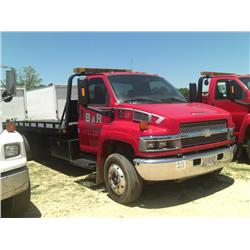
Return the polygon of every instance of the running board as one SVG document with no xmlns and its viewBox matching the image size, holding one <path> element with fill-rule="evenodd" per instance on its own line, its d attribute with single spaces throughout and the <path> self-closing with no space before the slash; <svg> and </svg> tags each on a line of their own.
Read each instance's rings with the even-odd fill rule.
<svg viewBox="0 0 250 250">
<path fill-rule="evenodd" d="M 91 170 L 95 170 L 96 168 L 96 162 L 94 161 L 82 158 L 78 158 L 78 159 L 68 161 L 71 163 L 71 164 L 85 169 Z"/>
</svg>

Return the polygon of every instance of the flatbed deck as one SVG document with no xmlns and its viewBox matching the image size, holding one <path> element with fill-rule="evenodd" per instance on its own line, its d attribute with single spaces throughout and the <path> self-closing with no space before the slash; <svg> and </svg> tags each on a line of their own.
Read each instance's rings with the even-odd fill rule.
<svg viewBox="0 0 250 250">
<path fill-rule="evenodd" d="M 15 125 L 16 123 L 17 130 L 21 132 L 21 133 L 28 132 L 33 132 L 41 134 L 49 134 L 47 135 L 56 134 L 71 134 L 71 135 L 76 133 L 77 127 L 78 122 L 73 122 L 69 123 L 67 127 L 64 126 L 65 122 L 60 120 L 24 120 L 20 121 L 14 121 Z"/>
<path fill-rule="evenodd" d="M 15 121 L 16 126 L 21 127 L 25 127 L 40 128 L 55 129 L 59 129 L 60 127 L 60 120 L 25 120 L 21 121 Z"/>
</svg>

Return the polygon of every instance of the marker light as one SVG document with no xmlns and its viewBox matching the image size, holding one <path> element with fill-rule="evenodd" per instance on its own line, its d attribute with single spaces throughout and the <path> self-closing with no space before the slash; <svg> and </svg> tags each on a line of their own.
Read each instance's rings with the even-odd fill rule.
<svg viewBox="0 0 250 250">
<path fill-rule="evenodd" d="M 224 75 L 235 75 L 235 73 L 231 73 L 217 72 L 205 72 L 207 71 L 199 73 L 203 76 L 209 76 L 210 77 Z"/>
<path fill-rule="evenodd" d="M 233 95 L 235 93 L 235 89 L 234 86 L 231 86 L 231 91 Z"/>
<path fill-rule="evenodd" d="M 132 72 L 132 70 L 126 69 L 118 69 L 102 68 L 84 68 L 78 67 L 80 68 L 74 68 L 74 73 L 79 74 L 95 74 L 100 73 L 117 72 Z"/>
<path fill-rule="evenodd" d="M 139 126 L 140 130 L 144 130 L 148 129 L 149 125 L 150 124 L 146 121 L 140 121 Z"/>
<path fill-rule="evenodd" d="M 7 122 L 6 129 L 8 132 L 12 132 L 16 131 L 16 125 L 13 123 L 8 123 Z"/>
<path fill-rule="evenodd" d="M 85 89 L 83 88 L 82 87 L 81 91 L 83 98 L 85 95 Z"/>
</svg>

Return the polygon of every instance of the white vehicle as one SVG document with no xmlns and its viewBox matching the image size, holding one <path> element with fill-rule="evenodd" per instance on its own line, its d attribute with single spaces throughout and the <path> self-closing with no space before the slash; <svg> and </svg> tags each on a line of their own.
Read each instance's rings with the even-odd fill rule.
<svg viewBox="0 0 250 250">
<path fill-rule="evenodd" d="M 26 92 L 25 88 L 21 87 L 23 88 L 18 87 L 17 89 L 16 87 L 15 95 L 11 101 L 12 102 L 6 102 L 2 101 L 0 105 L 0 109 L 2 112 L 1 116 L 3 122 L 10 120 L 16 121 L 20 120 L 24 120 L 27 119 L 27 103 Z M 0 88 L 0 96 L 6 92 L 6 89 L 4 88 Z"/>
<path fill-rule="evenodd" d="M 4 68 L 9 68 L 6 72 L 6 91 L 2 93 L 0 101 L 0 185 L 1 207 L 1 217 L 17 215 L 23 213 L 27 208 L 30 202 L 30 183 L 29 174 L 27 166 L 26 150 L 24 138 L 15 130 L 15 125 L 12 123 L 7 124 L 5 129 L 3 129 L 2 118 L 3 100 L 5 104 L 11 101 L 15 93 L 16 87 L 16 78 L 15 69 L 4 66 Z"/>
</svg>

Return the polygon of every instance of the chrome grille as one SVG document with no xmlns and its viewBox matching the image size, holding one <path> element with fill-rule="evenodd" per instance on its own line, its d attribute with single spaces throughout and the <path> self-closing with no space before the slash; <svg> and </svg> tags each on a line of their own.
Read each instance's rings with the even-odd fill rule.
<svg viewBox="0 0 250 250">
<path fill-rule="evenodd" d="M 227 125 L 227 121 L 225 120 L 220 120 L 218 121 L 208 121 L 196 123 L 188 123 L 182 124 L 180 125 L 182 146 L 183 148 L 193 146 L 203 145 L 205 144 L 218 142 L 227 140 L 228 138 Z"/>
<path fill-rule="evenodd" d="M 217 121 L 210 121 L 195 123 L 189 123 L 181 124 L 180 130 L 181 128 L 181 134 L 196 133 L 198 133 L 203 131 L 206 129 L 214 130 L 223 129 L 227 128 L 227 122 L 224 120 L 221 120 Z"/>
</svg>

